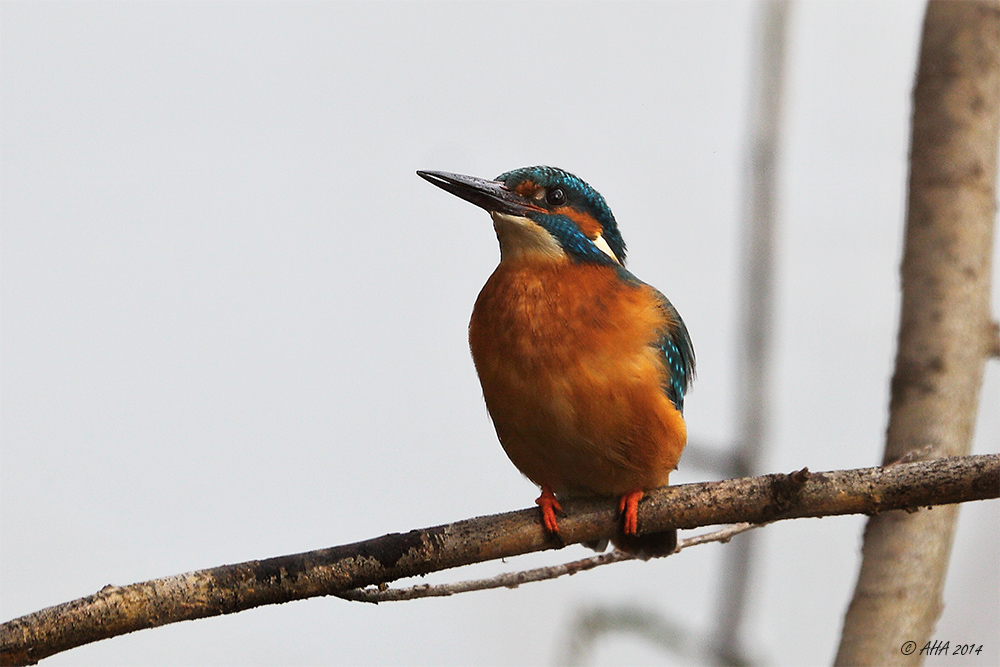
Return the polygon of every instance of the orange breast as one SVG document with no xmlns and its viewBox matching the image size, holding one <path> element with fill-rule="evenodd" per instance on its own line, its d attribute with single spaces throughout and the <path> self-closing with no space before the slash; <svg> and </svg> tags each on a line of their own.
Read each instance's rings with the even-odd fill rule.
<svg viewBox="0 0 1000 667">
<path fill-rule="evenodd" d="M 566 261 L 502 262 L 481 291 L 470 322 L 470 344 L 488 408 L 500 441 L 514 465 L 531 480 L 560 494 L 616 495 L 665 485 L 687 440 L 683 418 L 664 393 L 665 371 L 657 345 L 659 335 L 668 324 L 651 287 L 620 280 L 614 268 Z"/>
</svg>

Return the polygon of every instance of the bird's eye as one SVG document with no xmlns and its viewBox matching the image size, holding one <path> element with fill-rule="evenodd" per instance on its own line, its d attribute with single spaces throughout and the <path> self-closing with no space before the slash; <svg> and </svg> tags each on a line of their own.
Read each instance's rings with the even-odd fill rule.
<svg viewBox="0 0 1000 667">
<path fill-rule="evenodd" d="M 560 206 L 566 204 L 566 195 L 563 189 L 556 187 L 546 190 L 545 199 L 548 204 L 552 206 Z"/>
</svg>

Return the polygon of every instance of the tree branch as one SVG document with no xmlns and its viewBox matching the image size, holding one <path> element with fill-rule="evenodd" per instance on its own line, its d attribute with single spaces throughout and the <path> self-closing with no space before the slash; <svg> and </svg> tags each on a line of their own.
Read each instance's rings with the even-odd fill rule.
<svg viewBox="0 0 1000 667">
<path fill-rule="evenodd" d="M 609 552 L 563 564 L 501 574 L 493 577 L 438 585 L 423 584 L 401 589 L 386 588 L 384 584 L 377 587 L 354 589 L 333 594 L 346 600 L 374 603 L 409 600 L 430 597 L 445 597 L 460 593 L 501 588 L 516 588 L 522 584 L 553 579 L 610 564 L 640 558 L 637 555 L 619 550 Z M 679 540 L 673 554 L 690 547 L 713 542 L 729 542 L 734 536 L 762 526 L 762 524 L 739 523 L 708 533 Z"/>
<path fill-rule="evenodd" d="M 970 452 L 986 360 L 998 348 L 996 324 L 991 320 L 990 299 L 1000 123 L 1000 1 L 984 2 L 929 2 L 925 15 L 914 98 L 906 231 L 901 270 L 902 292 L 899 335 L 883 462 L 893 460 L 923 449 L 925 457 L 959 456 Z M 835 665 L 921 664 L 921 652 L 904 655 L 898 647 L 907 640 L 921 646 L 930 638 L 939 615 L 958 508 L 952 508 L 929 515 L 882 514 L 866 524 L 861 569 L 845 621 Z"/>
<path fill-rule="evenodd" d="M 70 648 L 149 627 L 245 610 L 263 605 L 332 594 L 463 565 L 561 547 L 565 544 L 606 540 L 618 529 L 615 501 L 597 498 L 566 501 L 563 505 L 568 515 L 560 521 L 562 541 L 558 544 L 542 532 L 535 509 L 478 518 L 305 553 L 212 568 L 121 587 L 107 586 L 96 594 L 20 617 L 0 626 L 0 665 L 30 664 Z M 1000 497 L 1000 455 L 992 454 L 811 474 L 805 469 L 792 473 L 666 487 L 650 492 L 639 506 L 639 524 L 643 532 L 741 522 L 764 523 L 785 519 L 882 512 Z"/>
</svg>

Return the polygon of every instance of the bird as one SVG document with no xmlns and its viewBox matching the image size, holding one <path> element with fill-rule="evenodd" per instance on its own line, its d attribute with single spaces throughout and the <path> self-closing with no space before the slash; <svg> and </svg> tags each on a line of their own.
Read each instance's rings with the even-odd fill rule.
<svg viewBox="0 0 1000 667">
<path fill-rule="evenodd" d="M 475 301 L 469 328 L 469 343 L 486 404 L 501 445 L 516 468 L 540 489 L 541 525 L 548 534 L 559 537 L 560 499 L 583 496 L 617 497 L 622 529 L 611 541 L 621 550 L 646 558 L 668 555 L 676 548 L 676 530 L 638 532 L 638 504 L 645 492 L 668 484 L 669 474 L 675 469 L 687 439 L 683 402 L 695 375 L 695 355 L 688 329 L 675 308 L 663 294 L 625 269 L 626 245 L 610 208 L 599 193 L 579 177 L 553 166 L 529 166 L 506 172 L 492 180 L 441 171 L 416 171 L 421 178 L 489 212 L 500 245 L 500 261 Z M 603 551 L 607 542 L 589 545 Z"/>
</svg>

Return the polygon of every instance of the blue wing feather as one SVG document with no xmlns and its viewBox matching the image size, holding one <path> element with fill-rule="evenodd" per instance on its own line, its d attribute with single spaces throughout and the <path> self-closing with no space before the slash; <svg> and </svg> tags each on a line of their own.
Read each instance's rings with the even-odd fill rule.
<svg viewBox="0 0 1000 667">
<path fill-rule="evenodd" d="M 665 383 L 664 390 L 670 400 L 679 411 L 683 412 L 684 398 L 695 376 L 695 356 L 692 343 L 686 327 L 679 314 L 666 297 L 658 293 L 661 306 L 667 315 L 668 323 L 661 333 L 658 343 L 667 372 L 667 379 Z"/>
<path fill-rule="evenodd" d="M 668 299 L 656 289 L 640 280 L 622 266 L 617 267 L 619 276 L 623 281 L 639 286 L 647 288 L 652 292 L 664 314 L 665 324 L 656 342 L 661 353 L 666 373 L 666 380 L 663 387 L 664 392 L 678 410 L 683 413 L 684 398 L 695 376 L 695 354 L 687 328 L 679 314 Z"/>
</svg>

